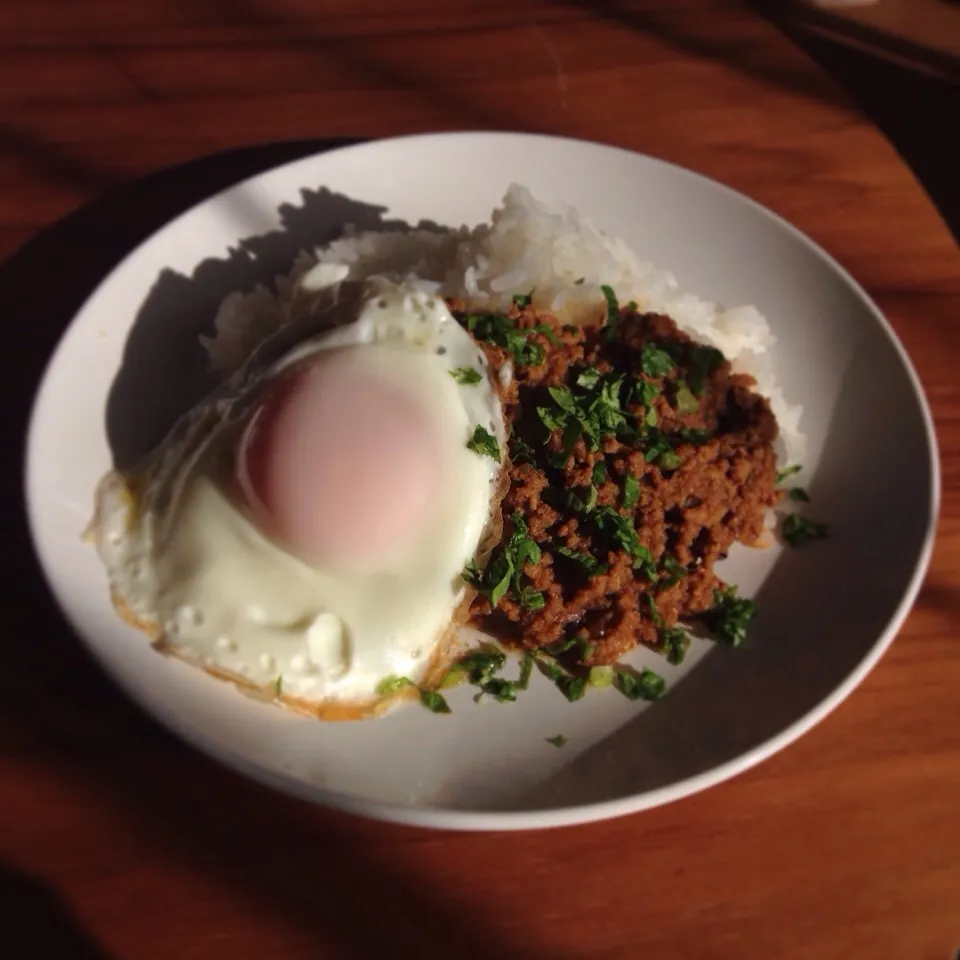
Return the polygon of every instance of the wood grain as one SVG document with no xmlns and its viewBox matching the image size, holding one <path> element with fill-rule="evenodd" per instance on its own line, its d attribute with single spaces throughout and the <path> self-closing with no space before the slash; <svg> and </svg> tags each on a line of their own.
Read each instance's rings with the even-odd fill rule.
<svg viewBox="0 0 960 960">
<path fill-rule="evenodd" d="M 10 0 L 0 6 L 0 258 L 0 305 L 8 329 L 0 420 L 7 444 L 19 446 L 29 397 L 58 332 L 110 265 L 170 216 L 223 185 L 335 139 L 475 127 L 551 132 L 606 141 L 682 163 L 745 192 L 790 219 L 834 254 L 878 300 L 908 348 L 929 393 L 943 455 L 943 518 L 930 576 L 899 639 L 861 688 L 819 727 L 776 758 L 727 784 L 657 811 L 594 826 L 513 836 L 437 835 L 356 821 L 269 794 L 191 752 L 126 703 L 81 652 L 41 587 L 18 509 L 18 465 L 4 472 L 7 600 L 0 667 L 0 900 L 5 918 L 3 955 L 141 958 L 385 957 L 612 958 L 949 958 L 960 945 L 960 396 L 960 263 L 940 218 L 892 148 L 812 63 L 762 19 L 736 3 L 377 0 Z M 154 171 L 216 153 L 221 156 L 162 173 Z"/>
</svg>

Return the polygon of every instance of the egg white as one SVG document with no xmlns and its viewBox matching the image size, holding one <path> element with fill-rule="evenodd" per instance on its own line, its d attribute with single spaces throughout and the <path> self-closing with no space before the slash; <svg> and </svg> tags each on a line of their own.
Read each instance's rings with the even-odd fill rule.
<svg viewBox="0 0 960 960">
<path fill-rule="evenodd" d="M 328 703 L 363 705 L 377 699 L 377 684 L 393 674 L 423 680 L 468 590 L 460 574 L 494 524 L 502 464 L 466 447 L 478 424 L 491 433 L 506 452 L 506 433 L 501 406 L 483 354 L 440 299 L 413 286 L 374 282 L 353 320 L 309 337 L 264 365 L 265 350 L 183 420 L 134 475 L 110 474 L 100 486 L 95 527 L 98 549 L 108 571 L 115 603 L 127 618 L 152 635 L 164 649 L 216 673 L 307 706 Z M 358 374 L 390 378 L 427 405 L 442 441 L 445 481 L 422 536 L 373 570 L 325 570 L 302 561 L 265 535 L 229 495 L 222 471 L 222 451 L 255 405 L 257 391 L 280 373 L 321 351 L 337 349 Z M 459 383 L 450 371 L 470 367 L 482 373 L 480 383 Z"/>
</svg>

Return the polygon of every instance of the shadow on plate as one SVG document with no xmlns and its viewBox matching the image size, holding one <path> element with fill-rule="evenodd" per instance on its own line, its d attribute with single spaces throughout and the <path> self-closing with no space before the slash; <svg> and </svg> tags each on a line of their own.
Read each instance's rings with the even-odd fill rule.
<svg viewBox="0 0 960 960">
<path fill-rule="evenodd" d="M 279 228 L 243 239 L 225 258 L 210 258 L 200 262 L 189 276 L 167 268 L 161 272 L 139 310 L 126 340 L 121 368 L 112 386 L 107 408 L 107 434 L 116 467 L 128 468 L 157 445 L 180 415 L 197 403 L 215 384 L 207 372 L 206 355 L 197 343 L 200 334 L 212 334 L 218 307 L 233 292 L 250 292 L 260 285 L 271 288 L 277 276 L 288 274 L 298 253 L 336 240 L 348 223 L 359 230 L 410 230 L 406 221 L 384 219 L 385 209 L 321 188 L 301 190 L 301 203 L 280 205 Z M 244 194 L 232 196 L 230 213 L 238 220 L 255 224 L 274 213 L 251 207 Z M 419 229 L 436 229 L 435 223 L 418 223 Z"/>
<path fill-rule="evenodd" d="M 127 700 L 84 652 L 50 597 L 31 547 L 21 504 L 22 451 L 27 415 L 40 376 L 60 335 L 92 290 L 126 253 L 174 217 L 206 197 L 264 169 L 343 143 L 311 141 L 260 146 L 211 157 L 157 174 L 114 191 L 46 229 L 0 266 L 0 314 L 17 334 L 2 355 L 0 418 L 4 440 L 18 449 L 14 468 L 2 473 L 4 541 L 0 564 L 5 583 L 15 585 L 2 607 L 0 633 L 8 642 L 0 666 L 0 744 L 12 757 L 30 754 L 39 777 L 54 777 L 63 797 L 64 811 L 37 811 L 79 831 L 118 830 L 135 850 L 156 850 L 161 862 L 175 856 L 184 870 L 208 876 L 227 891 L 241 913 L 272 915 L 310 943 L 329 945 L 343 957 L 429 956 L 440 942 L 449 958 L 490 957 L 490 943 L 504 960 L 538 960 L 538 954 L 512 948 L 510 931 L 469 903 L 469 880 L 441 890 L 405 851 L 420 832 L 371 825 L 272 793 L 220 767 L 180 743 Z M 160 277 L 128 347 L 131 375 L 149 366 L 151 337 L 159 337 L 163 306 L 189 306 L 201 330 L 200 307 L 226 286 L 261 279 L 300 241 L 290 238 L 268 248 L 253 242 L 235 265 L 205 266 L 200 285 L 188 278 Z M 26 898 L 38 906 L 29 917 L 44 914 L 48 940 L 59 928 L 69 933 L 71 957 L 106 956 L 72 921 L 53 921 L 58 904 L 27 880 L 0 870 L 0 897 Z M 121 455 L 133 456 L 146 441 L 114 413 L 115 442 Z M 62 874 L 61 854 L 36 849 L 30 862 L 51 875 Z M 160 430 L 164 416 L 175 416 L 186 396 L 179 393 L 177 405 L 141 412 Z M 82 805 L 72 813 L 74 791 L 99 812 L 88 825 Z M 289 215 L 303 232 L 316 208 L 291 210 Z M 171 350 L 164 374 L 177 380 L 183 375 Z M 142 934 L 167 921 L 164 914 L 142 919 Z M 119 854 L 118 869 L 136 867 L 133 854 Z M 103 878 L 106 889 L 120 890 L 117 876 Z M 369 904 L 376 904 L 377 922 L 370 923 Z M 130 384 L 119 382 L 116 404 Z M 197 810 L 218 811 L 216 816 L 198 817 Z M 68 830 L 64 850 L 73 843 Z"/>
</svg>

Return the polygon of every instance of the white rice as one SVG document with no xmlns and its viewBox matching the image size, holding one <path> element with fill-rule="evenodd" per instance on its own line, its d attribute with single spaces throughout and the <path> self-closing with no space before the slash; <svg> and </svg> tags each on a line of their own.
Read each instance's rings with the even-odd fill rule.
<svg viewBox="0 0 960 960">
<path fill-rule="evenodd" d="M 299 254 L 289 276 L 276 278 L 274 291 L 261 286 L 250 293 L 232 293 L 224 300 L 215 319 L 215 336 L 201 338 L 215 373 L 222 377 L 235 370 L 261 340 L 282 326 L 299 279 L 317 263 L 343 265 L 350 280 L 361 280 L 377 275 L 410 281 L 445 296 L 464 298 L 475 308 L 506 309 L 515 293 L 533 290 L 534 304 L 572 322 L 596 318 L 605 307 L 601 285 L 612 287 L 621 303 L 636 301 L 642 309 L 668 314 L 687 334 L 722 351 L 736 370 L 756 377 L 758 391 L 768 398 L 780 427 L 779 453 L 782 464 L 803 462 L 806 441 L 800 430 L 802 407 L 788 403 L 776 382 L 768 352 L 777 341 L 763 315 L 753 306 L 723 307 L 681 290 L 674 275 L 639 259 L 623 239 L 607 235 L 570 206 L 538 202 L 526 187 L 512 184 L 488 225 L 444 231 L 355 232 L 348 227 L 343 237 L 322 248 Z"/>
</svg>

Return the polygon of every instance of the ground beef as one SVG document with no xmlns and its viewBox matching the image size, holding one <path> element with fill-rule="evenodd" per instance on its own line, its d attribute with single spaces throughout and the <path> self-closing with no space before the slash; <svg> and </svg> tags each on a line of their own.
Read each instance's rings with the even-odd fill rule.
<svg viewBox="0 0 960 960">
<path fill-rule="evenodd" d="M 722 583 L 712 570 L 736 540 L 752 545 L 762 538 L 768 509 L 776 504 L 774 442 L 779 428 L 766 400 L 753 391 L 753 379 L 733 372 L 722 355 L 694 343 L 668 316 L 636 312 L 631 306 L 615 312 L 611 325 L 603 320 L 583 327 L 566 326 L 528 306 L 515 307 L 505 317 L 534 344 L 532 363 L 517 363 L 515 345 L 482 344 L 495 370 L 512 363 L 514 374 L 501 393 L 511 430 L 510 488 L 503 501 L 505 543 L 519 519 L 540 549 L 540 560 L 526 563 L 520 575 L 524 592 L 539 596 L 534 605 L 512 588 L 493 607 L 481 593 L 471 609 L 476 626 L 504 641 L 530 649 L 561 646 L 575 638 L 574 660 L 586 665 L 612 664 L 638 643 L 661 647 L 663 630 L 709 610 Z M 545 424 L 538 407 L 564 416 L 548 388 L 568 388 L 583 397 L 594 374 L 608 384 L 623 377 L 616 394 L 628 425 L 597 440 L 581 434 L 564 455 L 565 430 Z M 653 562 L 640 564 L 609 531 L 613 511 L 627 520 Z M 459 321 L 470 329 L 470 315 L 456 301 L 450 304 Z M 590 571 L 570 553 L 591 557 L 604 571 Z M 666 352 L 669 371 L 655 371 L 664 354 L 645 357 L 653 348 Z M 625 507 L 626 483 L 632 485 L 636 503 Z"/>
</svg>

